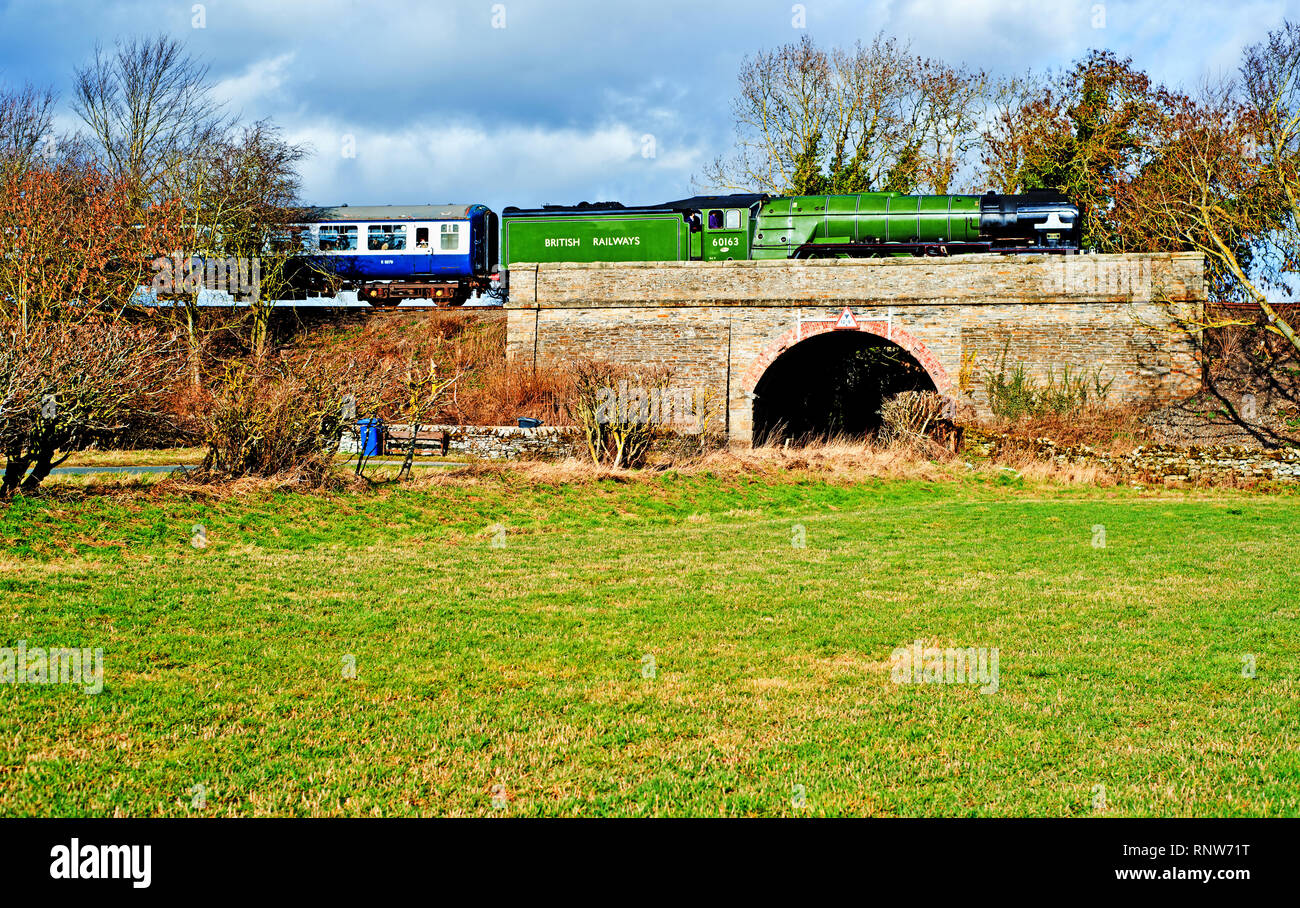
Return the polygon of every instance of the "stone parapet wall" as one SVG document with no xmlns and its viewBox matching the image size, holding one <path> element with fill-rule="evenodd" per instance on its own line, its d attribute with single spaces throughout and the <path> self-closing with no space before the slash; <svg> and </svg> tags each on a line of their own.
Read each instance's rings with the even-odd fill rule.
<svg viewBox="0 0 1300 908">
<path fill-rule="evenodd" d="M 905 257 L 878 259 L 773 260 L 712 262 L 515 264 L 509 271 L 509 307 L 542 308 L 645 306 L 668 303 L 758 306 L 830 300 L 848 302 L 872 301 L 980 303 L 1149 300 L 1159 295 L 1174 301 L 1204 301 L 1205 293 L 1203 258 L 1190 252 L 1110 255 L 967 255 L 944 258 Z"/>
<path fill-rule="evenodd" d="M 671 366 L 678 386 L 726 396 L 726 432 L 733 443 L 748 443 L 752 427 L 752 395 L 765 370 L 786 350 L 805 339 L 833 330 L 846 306 L 856 324 L 850 329 L 875 334 L 903 347 L 928 371 L 937 389 L 980 415 L 989 415 L 984 376 L 1003 362 L 1041 382 L 1066 370 L 1110 383 L 1109 403 L 1168 402 L 1196 392 L 1201 382 L 1200 358 L 1184 324 L 1203 313 L 1205 290 L 1202 258 L 1191 253 L 1109 256 L 966 256 L 941 259 L 566 264 L 517 266 L 511 270 L 506 355 L 516 362 L 562 364 L 585 358 L 608 359 L 634 366 Z"/>
</svg>

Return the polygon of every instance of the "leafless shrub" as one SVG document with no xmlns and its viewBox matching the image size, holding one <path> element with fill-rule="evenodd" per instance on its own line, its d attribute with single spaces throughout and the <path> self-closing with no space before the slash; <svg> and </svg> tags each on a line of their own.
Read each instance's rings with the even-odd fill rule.
<svg viewBox="0 0 1300 908">
<path fill-rule="evenodd" d="M 572 382 L 567 403 L 568 413 L 577 425 L 582 427 L 589 452 L 594 463 L 608 465 L 614 468 L 635 467 L 643 463 L 653 440 L 667 428 L 654 417 L 651 404 L 654 395 L 664 393 L 671 381 L 671 371 L 663 367 L 629 367 L 604 361 L 587 360 L 577 362 L 572 369 Z"/>
<path fill-rule="evenodd" d="M 169 392 L 178 370 L 176 337 L 151 327 L 101 315 L 70 320 L 42 319 L 23 327 L 18 320 L 5 321 L 0 329 L 0 446 L 5 458 L 5 473 L 0 485 L 0 496 L 33 491 L 69 454 L 121 432 L 132 420 L 157 417 L 161 400 Z"/>
<path fill-rule="evenodd" d="M 333 466 L 345 420 L 344 399 L 348 388 L 355 385 L 348 370 L 326 362 L 310 362 L 294 367 L 280 360 L 230 366 L 214 390 L 214 402 L 207 423 L 204 442 L 207 452 L 203 462 L 191 478 L 198 483 L 253 477 L 293 476 L 299 483 L 316 488 L 339 482 Z"/>
<path fill-rule="evenodd" d="M 944 418 L 947 405 L 943 396 L 935 392 L 904 392 L 888 398 L 883 402 L 880 410 L 881 420 L 881 437 L 883 441 L 906 442 L 916 442 L 929 440 L 935 429 Z"/>
</svg>

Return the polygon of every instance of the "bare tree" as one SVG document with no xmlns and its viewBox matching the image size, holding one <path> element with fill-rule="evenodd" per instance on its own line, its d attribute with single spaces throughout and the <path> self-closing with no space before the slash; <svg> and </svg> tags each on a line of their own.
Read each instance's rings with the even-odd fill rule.
<svg viewBox="0 0 1300 908">
<path fill-rule="evenodd" d="M 299 198 L 300 178 L 297 167 L 309 152 L 305 146 L 285 142 L 278 127 L 261 120 L 228 137 L 221 145 L 213 208 L 222 211 L 220 221 L 212 225 L 219 236 L 221 250 L 228 259 L 258 260 L 257 280 L 245 290 L 252 320 L 251 345 L 259 356 L 267 351 L 270 315 L 276 299 L 283 298 L 290 282 L 289 268 L 306 252 L 300 224 L 310 219 Z"/>
<path fill-rule="evenodd" d="M 37 161 L 25 169 L 0 172 L 0 451 L 6 463 L 0 498 L 20 488 L 34 489 L 66 454 L 121 429 L 130 418 L 152 408 L 169 384 L 172 362 L 170 336 L 122 317 L 121 309 L 144 278 L 151 250 L 171 244 L 178 211 L 164 204 L 138 208 L 128 182 L 64 162 L 52 165 Z"/>
<path fill-rule="evenodd" d="M 859 42 L 850 49 L 833 51 L 835 132 L 828 146 L 826 191 L 835 192 L 882 190 L 909 191 L 917 178 L 921 147 L 922 111 L 916 85 L 922 62 L 894 40 L 878 34 L 868 47 Z"/>
<path fill-rule="evenodd" d="M 1262 254 L 1253 257 L 1261 286 L 1242 279 L 1246 294 L 1258 305 L 1267 320 L 1269 329 L 1283 337 L 1300 353 L 1300 340 L 1295 329 L 1268 303 L 1264 287 L 1294 293 L 1294 277 L 1300 270 L 1300 24 L 1288 21 L 1269 34 L 1266 40 L 1245 49 L 1241 68 L 1243 103 L 1258 135 L 1247 144 L 1259 170 L 1260 185 L 1254 195 L 1275 201 L 1277 214 L 1260 225 L 1272 227 L 1258 232 Z M 1238 261 L 1229 267 L 1240 280 L 1246 274 Z M 1225 263 L 1230 259 L 1222 248 L 1218 253 Z"/>
<path fill-rule="evenodd" d="M 959 172 L 967 163 L 968 153 L 977 146 L 979 139 L 978 126 L 988 100 L 990 83 L 987 73 L 964 66 L 952 67 L 939 61 L 926 60 L 920 68 L 919 91 L 920 132 L 926 147 L 920 157 L 918 170 L 921 183 L 938 195 L 951 192 Z"/>
<path fill-rule="evenodd" d="M 791 190 L 798 181 L 800 165 L 820 164 L 825 136 L 834 127 L 834 100 L 831 93 L 832 68 L 829 56 L 807 37 L 771 52 L 761 51 L 743 63 L 739 78 L 741 95 L 732 103 L 737 133 L 737 150 L 732 160 L 716 160 L 705 176 L 717 188 L 746 189 L 776 193 Z"/>
<path fill-rule="evenodd" d="M 1269 291 L 1291 292 L 1300 263 L 1300 86 L 1300 27 L 1288 23 L 1245 51 L 1240 80 L 1230 77 L 1208 80 L 1195 95 L 1167 94 L 1149 138 L 1150 158 L 1134 177 L 1117 185 L 1111 218 L 1127 249 L 1187 249 L 1205 255 L 1212 295 L 1219 299 L 1236 299 L 1254 304 L 1266 320 L 1266 327 L 1300 353 L 1300 335 L 1270 302 Z"/>
<path fill-rule="evenodd" d="M 102 167 L 113 176 L 128 178 L 145 198 L 158 191 L 164 176 L 187 157 L 205 149 L 231 125 L 211 96 L 207 67 L 189 56 L 180 41 L 161 35 L 151 38 L 135 38 L 118 41 L 111 53 L 97 45 L 91 63 L 75 71 L 73 108 L 85 124 Z"/>
<path fill-rule="evenodd" d="M 0 88 L 0 169 L 8 170 L 12 169 L 25 170 L 43 157 L 47 157 L 45 143 L 53 137 L 53 110 L 56 98 L 52 89 L 40 89 L 28 84 L 19 89 L 9 90 Z"/>
<path fill-rule="evenodd" d="M 1000 193 L 1013 194 L 1022 190 L 1022 174 L 1027 164 L 1028 146 L 1034 141 L 1033 130 L 1042 123 L 1062 119 L 1064 115 L 1059 104 L 1053 104 L 1046 77 L 1032 71 L 1000 79 L 990 89 L 983 128 L 980 133 L 982 185 Z M 1046 98 L 1045 106 L 1038 106 Z"/>
<path fill-rule="evenodd" d="M 878 190 L 947 192 L 978 138 L 977 128 L 989 82 L 985 72 L 916 57 L 894 39 L 878 34 L 870 44 L 824 52 L 808 36 L 770 52 L 760 52 L 743 62 L 739 76 L 740 92 L 733 104 L 737 145 L 732 156 L 716 159 L 704 172 L 704 182 L 713 188 L 788 193 L 852 192 Z"/>
<path fill-rule="evenodd" d="M 91 144 L 105 168 L 138 186 L 139 199 L 177 198 L 185 208 L 182 241 L 172 260 L 160 260 L 158 315 L 174 322 L 185 333 L 191 384 L 201 385 L 202 353 L 207 333 L 227 325 L 201 315 L 199 300 L 205 289 L 227 289 L 250 305 L 253 349 L 265 353 L 272 301 L 283 294 L 291 261 L 303 251 L 292 235 L 293 224 L 300 219 L 297 167 L 308 151 L 283 140 L 277 128 L 264 120 L 242 128 L 212 99 L 208 68 L 189 56 L 177 40 L 162 36 L 119 41 L 111 53 L 97 47 L 93 60 L 76 74 L 74 107 L 90 131 Z"/>
<path fill-rule="evenodd" d="M 130 186 L 137 206 L 144 208 L 152 201 L 167 198 L 181 199 L 185 212 L 185 226 L 193 227 L 200 201 L 192 191 L 209 183 L 196 175 L 214 168 L 222 151 L 221 144 L 233 124 L 211 97 L 208 68 L 188 55 L 178 40 L 163 35 L 119 40 L 111 52 L 97 45 L 91 62 L 75 71 L 73 108 L 87 128 L 90 153 L 101 169 Z M 198 287 L 194 287 L 193 305 L 174 305 L 182 296 L 171 296 L 172 306 L 159 309 L 156 314 L 179 321 L 185 327 L 192 384 L 198 386 L 202 327 L 196 310 Z M 150 257 L 170 253 L 186 259 L 205 250 L 190 247 L 152 250 Z M 179 239 L 192 245 L 196 230 L 183 231 Z M 182 292 L 187 282 L 179 280 Z"/>
<path fill-rule="evenodd" d="M 275 125 L 261 121 L 212 139 L 202 154 L 193 154 L 166 173 L 161 181 L 168 194 L 183 200 L 185 208 L 180 263 L 162 261 L 159 279 L 155 281 L 161 315 L 179 324 L 188 340 L 190 383 L 197 388 L 201 383 L 203 330 L 218 327 L 211 318 L 203 319 L 199 301 L 205 290 L 224 290 L 247 303 L 252 326 L 251 347 L 259 356 L 267 351 L 269 319 L 276 299 L 282 298 L 289 282 L 289 268 L 305 251 L 298 225 L 310 218 L 298 202 L 299 180 L 297 165 L 307 153 L 305 147 L 284 141 Z M 230 318 L 227 327 L 241 320 L 240 316 Z"/>
</svg>

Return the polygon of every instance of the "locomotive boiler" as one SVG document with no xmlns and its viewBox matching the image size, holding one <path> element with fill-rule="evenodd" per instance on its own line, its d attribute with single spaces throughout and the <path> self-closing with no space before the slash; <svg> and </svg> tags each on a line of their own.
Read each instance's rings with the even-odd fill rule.
<svg viewBox="0 0 1300 908">
<path fill-rule="evenodd" d="M 1055 189 L 1016 195 L 906 195 L 894 192 L 772 198 L 763 205 L 756 221 L 751 256 L 756 259 L 924 255 L 939 256 L 967 253 L 1063 253 L 1080 251 L 1081 231 L 1078 208 Z"/>
</svg>

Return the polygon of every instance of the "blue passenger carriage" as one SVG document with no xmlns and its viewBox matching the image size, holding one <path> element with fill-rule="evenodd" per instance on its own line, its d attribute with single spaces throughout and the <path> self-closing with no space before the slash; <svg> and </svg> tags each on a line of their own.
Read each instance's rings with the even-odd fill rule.
<svg viewBox="0 0 1300 908">
<path fill-rule="evenodd" d="M 439 304 L 459 305 L 475 291 L 490 288 L 497 259 L 498 217 L 483 204 L 450 204 L 405 206 L 361 206 L 318 209 L 316 222 L 304 225 L 302 239 L 313 265 L 298 271 L 311 283 L 339 290 L 356 290 L 359 300 L 378 306 L 395 305 L 406 299 L 427 299 Z"/>
</svg>

